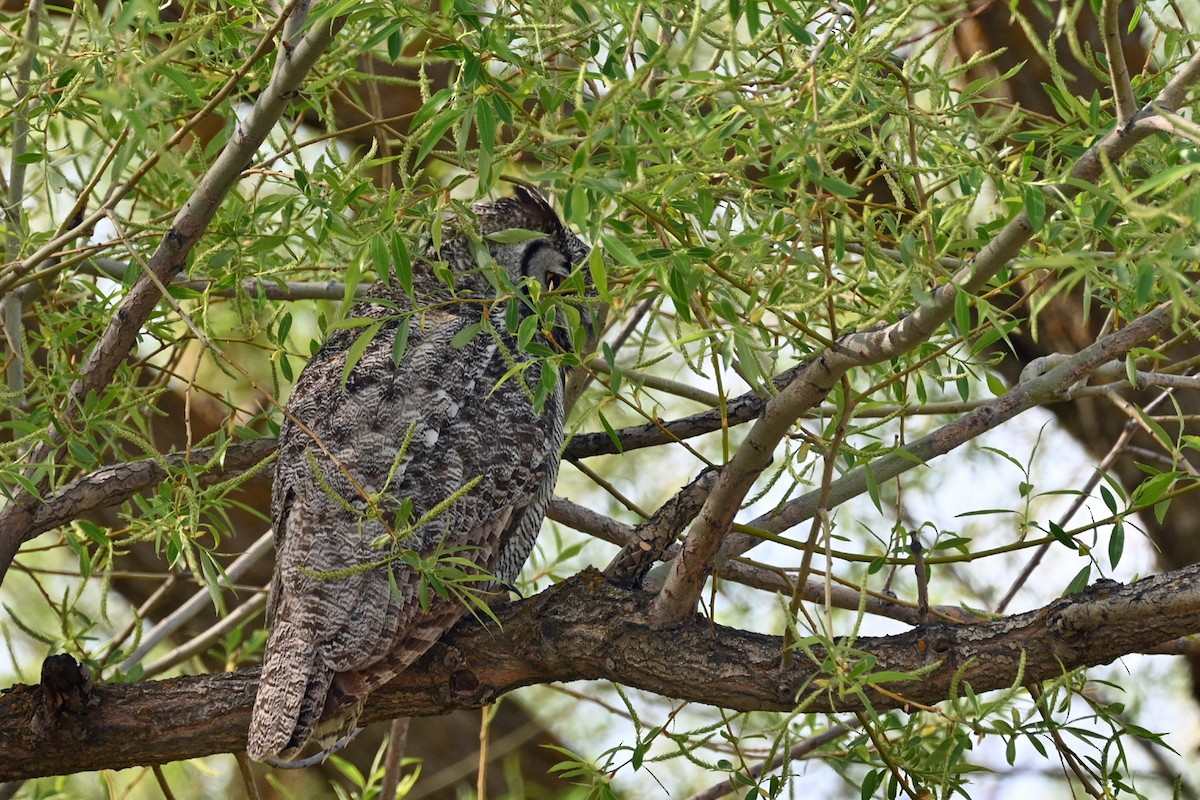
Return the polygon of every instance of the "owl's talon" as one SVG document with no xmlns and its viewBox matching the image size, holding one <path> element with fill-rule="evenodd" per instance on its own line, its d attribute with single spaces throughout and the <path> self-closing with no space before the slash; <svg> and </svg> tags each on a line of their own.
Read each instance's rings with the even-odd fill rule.
<svg viewBox="0 0 1200 800">
<path fill-rule="evenodd" d="M 363 730 L 362 726 L 356 728 L 340 738 L 330 747 L 303 759 L 291 760 L 285 760 L 271 757 L 265 758 L 262 762 L 277 769 L 299 769 L 317 765 L 323 763 L 331 756 L 336 754 L 346 747 Z"/>
</svg>

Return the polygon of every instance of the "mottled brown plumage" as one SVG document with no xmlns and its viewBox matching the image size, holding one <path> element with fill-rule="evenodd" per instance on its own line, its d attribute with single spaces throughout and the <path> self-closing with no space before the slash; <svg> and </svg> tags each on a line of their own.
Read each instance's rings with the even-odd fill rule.
<svg viewBox="0 0 1200 800">
<path fill-rule="evenodd" d="M 461 233 L 465 223 L 449 225 L 441 249 L 413 264 L 413 297 L 396 286 L 377 284 L 371 295 L 381 301 L 358 303 L 350 316 L 382 322 L 345 381 L 347 357 L 366 327 L 336 329 L 298 378 L 282 428 L 272 503 L 277 559 L 268 610 L 270 633 L 246 750 L 252 758 L 292 758 L 313 738 L 325 745 L 353 728 L 367 695 L 403 671 L 467 611 L 461 604 L 426 591 L 429 608 L 421 610 L 421 573 L 401 561 L 378 562 L 405 548 L 425 556 L 453 547 L 503 584 L 514 580 L 531 549 L 554 487 L 563 437 L 562 380 L 537 412 L 532 399 L 542 371 L 506 328 L 506 304 L 474 257 L 483 245 Z M 587 257 L 588 250 L 538 194 L 518 188 L 514 197 L 475 207 L 479 231 L 495 264 L 521 292 L 529 292 L 526 280 L 553 287 Z M 405 528 L 398 516 L 410 501 L 412 523 L 477 479 L 471 490 L 398 543 L 388 531 Z M 453 275 L 453 290 L 434 277 L 434 261 L 442 261 Z M 539 336 L 534 341 L 554 349 L 569 342 L 569 335 Z M 397 364 L 393 354 L 398 330 L 407 329 L 407 340 Z M 530 362 L 528 370 L 501 383 L 502 377 L 520 362 Z M 493 235 L 513 228 L 537 232 L 540 237 Z M 464 341 L 460 333 L 485 320 L 492 322 Z"/>
</svg>

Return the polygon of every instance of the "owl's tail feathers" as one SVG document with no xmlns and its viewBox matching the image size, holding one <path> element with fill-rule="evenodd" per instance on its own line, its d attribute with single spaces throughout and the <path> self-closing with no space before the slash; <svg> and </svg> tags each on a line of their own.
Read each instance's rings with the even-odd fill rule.
<svg viewBox="0 0 1200 800">
<path fill-rule="evenodd" d="M 287 761 L 298 754 L 310 738 L 322 711 L 334 673 L 319 655 L 313 645 L 293 623 L 277 620 L 267 650 L 251 720 L 247 743 L 247 753 L 254 760 L 262 761 L 276 756 Z"/>
<path fill-rule="evenodd" d="M 299 739 L 296 747 L 283 750 L 280 757 L 269 755 L 260 760 L 273 767 L 284 769 L 299 769 L 323 763 L 330 756 L 338 752 L 353 740 L 363 728 L 357 726 L 357 721 L 365 703 L 365 698 L 358 698 L 341 695 L 338 690 L 336 681 L 325 704 L 321 720 L 314 726 L 309 726 L 307 737 L 318 744 L 322 749 L 305 758 L 295 758 L 305 741 Z"/>
<path fill-rule="evenodd" d="M 347 737 L 352 737 L 358 729 L 358 720 L 367 699 L 366 694 L 358 695 L 345 694 L 339 685 L 339 678 L 335 677 L 319 719 L 315 726 L 313 737 L 328 753 L 337 752 Z"/>
</svg>

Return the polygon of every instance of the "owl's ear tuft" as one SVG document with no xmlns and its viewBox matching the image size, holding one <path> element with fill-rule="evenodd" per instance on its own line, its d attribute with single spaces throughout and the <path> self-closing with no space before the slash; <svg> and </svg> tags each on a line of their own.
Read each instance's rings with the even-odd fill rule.
<svg viewBox="0 0 1200 800">
<path fill-rule="evenodd" d="M 527 215 L 531 223 L 529 227 L 544 231 L 553 236 L 560 235 L 564 228 L 563 224 L 557 213 L 542 194 L 534 189 L 519 185 L 514 185 L 512 199 L 521 206 L 522 211 Z"/>
<path fill-rule="evenodd" d="M 513 196 L 523 203 L 533 207 L 539 207 L 553 214 L 553 210 L 543 195 L 536 190 L 519 184 L 514 184 L 513 190 Z"/>
</svg>

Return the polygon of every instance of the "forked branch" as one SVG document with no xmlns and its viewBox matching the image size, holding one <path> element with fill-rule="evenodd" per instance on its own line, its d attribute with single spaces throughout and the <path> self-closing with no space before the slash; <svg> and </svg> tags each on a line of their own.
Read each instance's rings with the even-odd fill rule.
<svg viewBox="0 0 1200 800">
<path fill-rule="evenodd" d="M 854 368 L 879 363 L 900 355 L 928 339 L 938 328 L 952 318 L 959 293 L 977 294 L 1003 266 L 1016 257 L 1036 233 L 1026 210 L 1022 209 L 971 261 L 943 285 L 931 293 L 931 299 L 888 327 L 846 335 L 806 364 L 787 387 L 769 401 L 747 437 L 725 468 L 676 558 L 655 603 L 655 616 L 662 627 L 678 626 L 693 615 L 701 593 L 745 497 L 773 456 L 776 446 L 800 416 L 823 400 L 840 378 Z M 1200 55 L 1193 58 L 1155 99 L 1144 107 L 1130 124 L 1116 127 L 1081 155 L 1071 171 L 1070 181 L 1047 189 L 1053 198 L 1068 199 L 1079 193 L 1083 184 L 1097 182 L 1106 163 L 1114 163 L 1157 128 L 1136 121 L 1157 116 L 1159 108 L 1174 112 L 1200 76 Z"/>
</svg>

